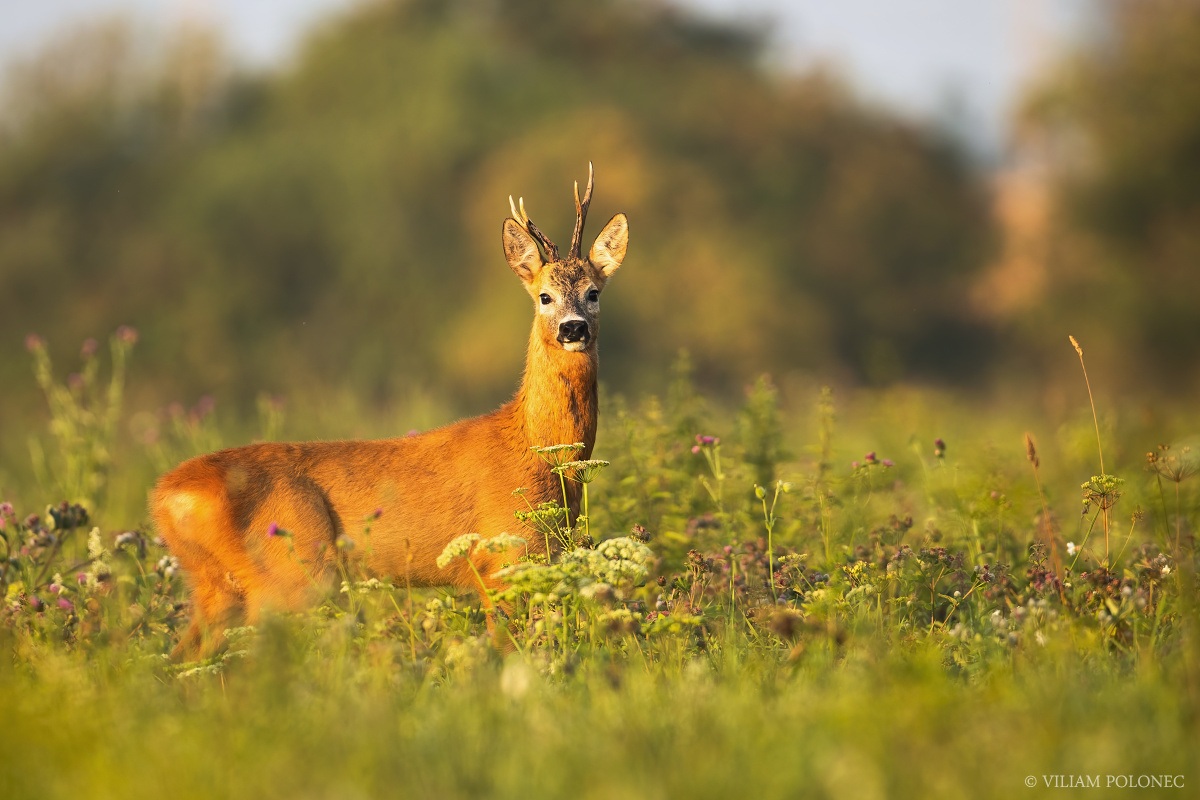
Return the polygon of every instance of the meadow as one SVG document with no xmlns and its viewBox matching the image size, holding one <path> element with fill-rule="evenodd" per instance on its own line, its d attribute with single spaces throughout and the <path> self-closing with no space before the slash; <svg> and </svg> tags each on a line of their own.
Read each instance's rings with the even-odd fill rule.
<svg viewBox="0 0 1200 800">
<path fill-rule="evenodd" d="M 559 538 L 565 551 L 553 564 L 528 558 L 509 566 L 504 645 L 496 647 L 474 595 L 405 587 L 404 576 L 365 576 L 354 569 L 353 552 L 370 547 L 370 518 L 347 540 L 344 572 L 316 609 L 229 631 L 229 649 L 205 661 L 173 664 L 166 656 L 187 618 L 185 578 L 146 521 L 145 496 L 156 474 L 189 455 L 246 440 L 342 435 L 314 410 L 263 397 L 255 424 L 223 416 L 209 401 L 151 411 L 125 408 L 127 360 L 136 357 L 137 332 L 122 327 L 105 346 L 86 341 L 78 370 L 62 380 L 38 338 L 26 342 L 47 404 L 47 429 L 32 432 L 30 462 L 3 465 L 12 496 L 0 508 L 4 546 L 0 674 L 0 783 L 5 797 L 589 797 L 1035 797 L 1071 789 L 1083 796 L 1187 796 L 1200 779 L 1200 648 L 1196 610 L 1197 454 L 1189 447 L 1186 408 L 1114 398 L 1064 341 L 1062 363 L 1079 377 L 1061 410 L 916 388 L 845 391 L 757 382 L 734 407 L 703 398 L 682 360 L 656 397 L 603 396 L 596 462 L 580 463 L 551 441 L 542 455 L 587 489 L 584 517 L 567 521 L 557 507 L 530 508 L 513 521 L 512 536 Z M 416 422 L 401 412 L 355 423 L 378 435 L 401 433 Z M 464 533 L 443 555 L 448 562 L 486 545 Z"/>
</svg>

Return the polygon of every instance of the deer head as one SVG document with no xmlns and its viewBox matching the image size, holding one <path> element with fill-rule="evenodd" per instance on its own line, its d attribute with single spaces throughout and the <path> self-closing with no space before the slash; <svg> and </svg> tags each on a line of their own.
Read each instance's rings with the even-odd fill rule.
<svg viewBox="0 0 1200 800">
<path fill-rule="evenodd" d="M 513 217 L 504 219 L 502 239 L 504 253 L 509 265 L 534 300 L 537 313 L 535 324 L 545 345 L 573 352 L 594 350 L 599 330 L 599 298 L 607 281 L 619 267 L 625 257 L 628 241 L 628 223 L 624 214 L 618 213 L 606 224 L 585 258 L 581 252 L 583 231 L 594 182 L 594 171 L 589 163 L 589 178 L 582 201 L 575 182 L 576 222 L 569 251 L 565 257 L 560 255 L 558 248 L 526 215 L 522 197 L 516 204 L 509 198 Z"/>
</svg>

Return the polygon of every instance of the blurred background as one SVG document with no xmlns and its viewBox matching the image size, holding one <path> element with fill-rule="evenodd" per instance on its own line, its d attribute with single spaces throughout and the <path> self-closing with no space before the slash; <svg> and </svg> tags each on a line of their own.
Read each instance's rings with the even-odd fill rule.
<svg viewBox="0 0 1200 800">
<path fill-rule="evenodd" d="M 595 162 L 598 183 L 588 233 L 619 209 L 631 217 L 631 254 L 604 299 L 602 379 L 611 391 L 662 393 L 666 369 L 686 350 L 701 389 L 733 398 L 764 372 L 783 387 L 929 385 L 977 394 L 1026 395 L 1052 405 L 1060 384 L 1079 382 L 1069 332 L 1085 343 L 1090 367 L 1109 387 L 1185 401 L 1200 379 L 1195 357 L 1200 334 L 1200 3 L 1025 0 L 865 2 L 690 0 L 344 0 L 266 1 L 56 0 L 0 10 L 0 370 L 6 434 L 43 411 L 24 346 L 27 333 L 40 334 L 64 374 L 78 361 L 80 342 L 129 324 L 141 333 L 130 381 L 134 409 L 213 397 L 221 408 L 250 410 L 264 391 L 310 406 L 424 407 L 429 425 L 489 408 L 516 388 L 532 311 L 500 253 L 500 227 L 510 194 L 523 195 L 532 218 L 556 241 L 568 240 L 574 212 L 570 186 Z"/>
</svg>

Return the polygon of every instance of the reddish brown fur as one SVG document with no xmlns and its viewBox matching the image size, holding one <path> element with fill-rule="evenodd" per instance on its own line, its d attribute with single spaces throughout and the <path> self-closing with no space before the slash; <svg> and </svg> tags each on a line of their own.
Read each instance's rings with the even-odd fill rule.
<svg viewBox="0 0 1200 800">
<path fill-rule="evenodd" d="M 572 311 L 591 321 L 593 333 L 584 350 L 570 351 L 556 340 L 558 316 L 539 312 L 530 335 L 524 377 L 515 397 L 496 411 L 415 436 L 368 441 L 253 444 L 193 458 L 160 478 L 152 494 L 151 511 L 162 537 L 189 577 L 193 609 L 191 626 L 176 648 L 176 655 L 204 652 L 218 645 L 225 627 L 259 619 L 264 610 L 301 610 L 331 584 L 341 552 L 336 541 L 343 534 L 354 542 L 353 557 L 370 574 L 397 578 L 414 586 L 449 585 L 481 589 L 498 585 L 490 576 L 513 556 L 479 551 L 472 558 L 487 587 L 481 587 L 469 566 L 460 560 L 442 571 L 434 562 L 448 543 L 461 534 L 475 531 L 486 537 L 509 531 L 527 536 L 531 550 L 545 550 L 541 537 L 522 530 L 513 513 L 526 505 L 513 491 L 523 487 L 531 504 L 562 498 L 559 480 L 530 447 L 583 441 L 584 449 L 575 458 L 589 459 L 595 439 L 597 414 L 597 307 L 589 318 L 584 303 L 567 296 L 590 287 L 600 289 L 623 259 L 628 230 L 624 215 L 617 215 L 604 229 L 588 257 L 545 263 L 523 223 L 506 219 L 503 238 L 507 258 L 538 306 L 540 293 L 554 291 Z M 578 510 L 578 492 L 568 494 L 572 520 Z M 379 510 L 382 515 L 370 522 L 370 536 L 362 536 L 367 520 Z M 272 524 L 291 536 L 269 536 Z"/>
</svg>

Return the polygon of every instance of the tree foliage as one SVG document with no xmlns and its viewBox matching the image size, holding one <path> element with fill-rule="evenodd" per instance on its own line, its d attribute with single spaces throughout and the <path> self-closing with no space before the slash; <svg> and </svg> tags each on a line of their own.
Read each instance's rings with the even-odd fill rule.
<svg viewBox="0 0 1200 800">
<path fill-rule="evenodd" d="M 304 391 L 336 385 L 383 401 L 419 384 L 454 393 L 468 407 L 511 391 L 519 369 L 528 322 L 526 302 L 499 255 L 499 230 L 509 194 L 523 195 L 532 216 L 553 238 L 566 238 L 573 215 L 569 184 L 595 162 L 598 178 L 591 232 L 618 209 L 630 215 L 633 239 L 629 260 L 605 301 L 605 378 L 623 388 L 654 382 L 680 349 L 690 350 L 703 382 L 745 381 L 762 370 L 807 372 L 874 383 L 916 377 L 970 377 L 990 333 L 967 316 L 962 298 L 988 254 L 991 233 L 985 194 L 957 148 L 937 134 L 863 105 L 829 74 L 780 75 L 764 68 L 764 31 L 699 19 L 666 4 L 623 1 L 411 0 L 366 4 L 314 33 L 290 67 L 258 76 L 235 71 L 211 37 L 182 33 L 167 57 L 154 57 L 120 25 L 79 36 L 11 73 L 0 150 L 0 291 L 14 301 L 0 320 L 0 341 L 11 354 L 29 329 L 68 343 L 127 322 L 144 329 L 147 380 L 186 395 L 212 390 L 246 399 L 262 389 Z M 24 370 L 19 359 L 4 358 L 5 381 Z"/>
</svg>

